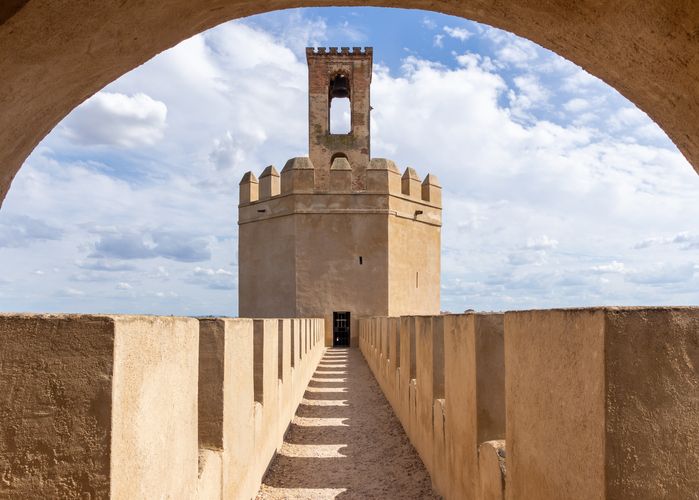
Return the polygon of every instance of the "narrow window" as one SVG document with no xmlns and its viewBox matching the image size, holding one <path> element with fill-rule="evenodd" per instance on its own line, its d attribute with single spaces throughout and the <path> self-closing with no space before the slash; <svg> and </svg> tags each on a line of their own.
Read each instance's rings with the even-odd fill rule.
<svg viewBox="0 0 699 500">
<path fill-rule="evenodd" d="M 330 134 L 349 134 L 351 131 L 351 113 L 350 98 L 333 98 L 330 102 Z"/>
<path fill-rule="evenodd" d="M 416 288 L 419 288 L 419 272 L 416 272 L 415 280 Z"/>
<path fill-rule="evenodd" d="M 361 256 L 359 256 L 359 264 L 362 265 L 363 263 L 363 257 Z"/>
</svg>

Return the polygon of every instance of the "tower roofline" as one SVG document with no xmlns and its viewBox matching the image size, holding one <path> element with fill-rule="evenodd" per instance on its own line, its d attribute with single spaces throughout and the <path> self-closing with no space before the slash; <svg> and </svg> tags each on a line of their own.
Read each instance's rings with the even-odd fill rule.
<svg viewBox="0 0 699 500">
<path fill-rule="evenodd" d="M 307 57 L 312 57 L 333 55 L 334 56 L 338 55 L 351 56 L 365 56 L 373 54 L 373 47 L 352 47 L 351 49 L 348 47 L 306 47 L 306 53 Z"/>
</svg>

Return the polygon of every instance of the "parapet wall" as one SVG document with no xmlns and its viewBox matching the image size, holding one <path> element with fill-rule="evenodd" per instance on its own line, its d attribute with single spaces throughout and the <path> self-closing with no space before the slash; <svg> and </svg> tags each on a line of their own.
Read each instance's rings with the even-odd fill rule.
<svg viewBox="0 0 699 500">
<path fill-rule="evenodd" d="M 240 182 L 240 207 L 290 194 L 302 194 L 327 193 L 350 194 L 364 193 L 369 194 L 387 194 L 441 208 L 441 186 L 435 175 L 429 174 L 422 181 L 413 167 L 407 167 L 402 175 L 393 161 L 380 158 L 371 159 L 366 170 L 366 189 L 357 190 L 353 181 L 353 168 L 348 159 L 344 157 L 338 157 L 333 160 L 329 173 L 329 189 L 323 190 L 315 189 L 315 167 L 307 156 L 289 159 L 280 174 L 274 166 L 270 165 L 261 174 L 259 179 L 251 172 L 246 172 Z"/>
<path fill-rule="evenodd" d="M 0 471 L 0 498 L 104 498 L 123 499 L 146 498 L 217 499 L 253 498 L 256 494 L 267 467 L 280 444 L 323 351 L 323 319 L 205 319 L 133 316 L 42 315 L 0 315 Z"/>
<path fill-rule="evenodd" d="M 352 47 L 351 49 L 348 47 L 315 47 L 317 48 L 307 47 L 306 52 L 307 57 L 332 55 L 355 56 L 364 56 L 373 54 L 373 47 Z"/>
<path fill-rule="evenodd" d="M 414 317 L 359 319 L 359 346 L 401 423 L 431 475 L 435 490 L 448 499 L 497 499 L 501 500 L 697 498 L 699 479 L 699 308 L 601 308 Z"/>
</svg>

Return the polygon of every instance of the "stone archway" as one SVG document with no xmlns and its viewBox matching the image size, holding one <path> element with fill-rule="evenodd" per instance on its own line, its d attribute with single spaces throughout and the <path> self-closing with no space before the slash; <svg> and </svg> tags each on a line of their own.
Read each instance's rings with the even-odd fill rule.
<svg viewBox="0 0 699 500">
<path fill-rule="evenodd" d="M 669 2 L 661 0 L 607 2 L 602 0 L 555 1 L 525 0 L 318 0 L 274 0 L 263 2 L 248 0 L 129 0 L 94 3 L 86 0 L 7 0 L 0 7 L 0 103 L 0 204 L 4 198 L 12 179 L 28 155 L 44 136 L 76 106 L 110 82 L 164 50 L 191 36 L 228 20 L 274 10 L 297 7 L 341 5 L 362 5 L 424 9 L 459 16 L 498 27 L 530 39 L 572 61 L 608 83 L 637 105 L 661 126 L 699 173 L 699 3 L 688 0 Z"/>
</svg>

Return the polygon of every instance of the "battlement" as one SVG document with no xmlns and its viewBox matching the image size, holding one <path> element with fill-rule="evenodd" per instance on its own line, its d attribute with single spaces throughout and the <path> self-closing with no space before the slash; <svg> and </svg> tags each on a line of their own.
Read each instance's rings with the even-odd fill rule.
<svg viewBox="0 0 699 500">
<path fill-rule="evenodd" d="M 351 49 L 348 47 L 315 47 L 306 47 L 306 53 L 307 57 L 338 56 L 336 55 L 347 56 L 364 57 L 373 55 L 373 47 L 352 47 Z"/>
<path fill-rule="evenodd" d="M 288 160 L 280 174 L 272 164 L 266 167 L 258 179 L 250 170 L 244 174 L 240 182 L 240 205 L 242 206 L 290 194 L 325 194 L 329 193 L 360 194 L 386 194 L 421 202 L 441 209 L 441 186 L 435 175 L 429 173 L 422 181 L 413 167 L 407 167 L 402 174 L 396 165 L 392 160 L 381 158 L 371 159 L 366 170 L 366 184 L 363 189 L 357 189 L 357 185 L 353 180 L 354 173 L 350 160 L 342 155 L 333 159 L 329 173 L 329 189 L 318 189 L 315 180 L 317 173 L 313 163 L 309 157 L 298 157 Z"/>
</svg>

